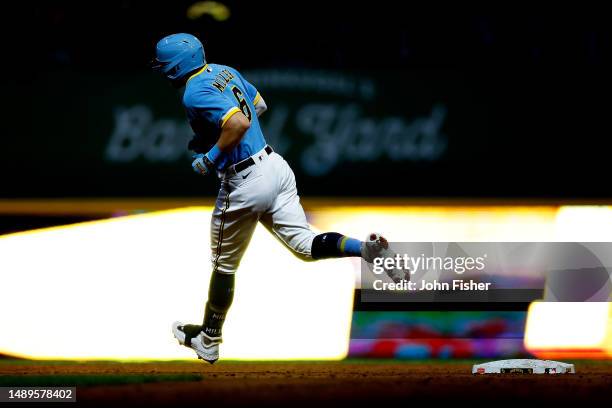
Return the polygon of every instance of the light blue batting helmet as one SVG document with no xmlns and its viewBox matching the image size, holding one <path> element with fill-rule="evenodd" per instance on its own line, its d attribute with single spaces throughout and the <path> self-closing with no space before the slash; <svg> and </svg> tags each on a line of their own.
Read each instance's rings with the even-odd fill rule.
<svg viewBox="0 0 612 408">
<path fill-rule="evenodd" d="M 156 50 L 156 57 L 152 63 L 152 68 L 162 72 L 170 81 L 180 80 L 187 74 L 202 67 L 206 64 L 204 51 L 202 43 L 194 35 L 183 33 L 177 33 L 164 37 L 157 43 Z"/>
</svg>

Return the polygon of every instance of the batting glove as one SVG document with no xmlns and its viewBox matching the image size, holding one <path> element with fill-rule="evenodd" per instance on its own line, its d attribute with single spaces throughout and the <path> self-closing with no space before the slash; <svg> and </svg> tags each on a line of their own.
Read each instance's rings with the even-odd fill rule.
<svg viewBox="0 0 612 408">
<path fill-rule="evenodd" d="M 195 159 L 192 163 L 192 167 L 195 172 L 202 175 L 206 175 L 214 171 L 215 166 L 213 162 L 209 158 L 207 155 L 200 153 L 201 154 L 196 154 L 192 156 Z"/>
</svg>

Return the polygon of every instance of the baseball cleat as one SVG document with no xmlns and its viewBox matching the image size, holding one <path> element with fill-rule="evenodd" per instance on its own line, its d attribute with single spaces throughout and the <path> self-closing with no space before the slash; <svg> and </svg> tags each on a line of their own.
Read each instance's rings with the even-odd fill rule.
<svg viewBox="0 0 612 408">
<path fill-rule="evenodd" d="M 180 345 L 193 349 L 199 358 L 212 364 L 216 362 L 219 358 L 219 344 L 222 342 L 221 337 L 210 337 L 200 330 L 202 327 L 198 325 L 184 324 L 180 322 L 175 322 L 172 326 L 172 330 L 175 338 L 177 339 Z"/>
<path fill-rule="evenodd" d="M 396 254 L 394 251 L 389 248 L 388 242 L 380 233 L 370 233 L 367 237 L 362 248 L 362 257 L 367 263 L 372 264 L 375 258 L 395 258 Z M 386 273 L 394 282 L 398 283 L 402 281 L 410 281 L 410 273 L 403 270 L 394 268 L 390 269 L 385 269 Z"/>
</svg>

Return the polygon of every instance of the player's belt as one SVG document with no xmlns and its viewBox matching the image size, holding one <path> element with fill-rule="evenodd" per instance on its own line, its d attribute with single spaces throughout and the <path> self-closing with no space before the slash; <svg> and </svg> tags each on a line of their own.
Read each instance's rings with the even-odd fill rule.
<svg viewBox="0 0 612 408">
<path fill-rule="evenodd" d="M 236 174 L 239 173 L 255 164 L 255 161 L 252 156 L 237 163 L 233 166 L 233 170 Z M 268 144 L 264 149 L 264 150 L 269 156 L 273 151 L 273 150 Z M 229 170 L 231 171 L 231 167 Z"/>
</svg>

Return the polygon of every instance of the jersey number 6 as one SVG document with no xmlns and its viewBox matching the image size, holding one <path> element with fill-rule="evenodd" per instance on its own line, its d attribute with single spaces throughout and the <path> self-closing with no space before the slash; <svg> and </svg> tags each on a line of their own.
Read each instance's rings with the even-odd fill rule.
<svg viewBox="0 0 612 408">
<path fill-rule="evenodd" d="M 252 114 L 250 109 L 245 98 L 244 97 L 242 92 L 238 87 L 234 86 L 233 85 L 232 90 L 234 96 L 238 102 L 240 108 L 242 112 L 247 118 L 250 122 L 251 120 Z"/>
</svg>

